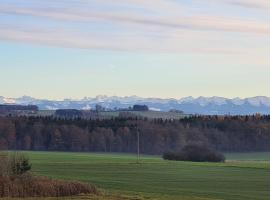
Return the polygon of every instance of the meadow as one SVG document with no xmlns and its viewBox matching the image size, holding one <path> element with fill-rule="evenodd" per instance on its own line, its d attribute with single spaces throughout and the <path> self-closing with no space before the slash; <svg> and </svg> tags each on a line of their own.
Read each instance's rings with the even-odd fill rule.
<svg viewBox="0 0 270 200">
<path fill-rule="evenodd" d="M 170 119 L 181 119 L 187 117 L 191 116 L 190 115 L 181 113 L 174 112 L 170 112 L 154 111 L 151 110 L 147 111 L 124 111 L 121 113 L 128 113 L 135 116 L 144 118 L 153 119 L 165 119 L 163 120 Z M 104 117 L 104 118 L 119 117 L 119 116 L 121 112 L 119 111 L 110 111 L 106 112 L 100 112 L 99 114 L 101 118 Z"/>
<path fill-rule="evenodd" d="M 186 162 L 164 161 L 158 156 L 141 156 L 140 164 L 136 164 L 136 156 L 127 154 L 76 153 L 42 152 L 25 152 L 30 158 L 33 165 L 33 172 L 38 175 L 47 176 L 54 178 L 72 180 L 77 180 L 92 183 L 105 190 L 107 194 L 102 197 L 77 197 L 74 199 L 159 199 L 157 200 L 168 199 L 199 200 L 218 200 L 222 199 L 229 200 L 265 200 L 270 199 L 270 153 L 229 154 L 225 155 L 228 159 L 226 163 L 200 163 Z M 126 197 L 117 197 L 118 194 L 130 196 L 130 198 Z"/>
</svg>

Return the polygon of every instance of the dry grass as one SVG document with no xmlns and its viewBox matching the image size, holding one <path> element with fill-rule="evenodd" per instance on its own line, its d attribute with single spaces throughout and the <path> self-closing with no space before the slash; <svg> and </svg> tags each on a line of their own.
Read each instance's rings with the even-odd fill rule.
<svg viewBox="0 0 270 200">
<path fill-rule="evenodd" d="M 35 177 L 30 174 L 24 174 L 26 175 L 11 178 L 9 177 L 0 177 L 0 197 L 15 197 L 19 198 L 32 197 L 57 197 L 72 196 L 82 194 L 90 194 L 99 195 L 100 191 L 96 187 L 89 184 L 72 181 L 68 181 L 54 180 L 48 178 L 42 177 Z"/>
<path fill-rule="evenodd" d="M 145 200 L 144 198 L 137 196 L 131 196 L 112 194 L 101 194 L 99 195 L 82 195 L 66 197 L 46 197 L 48 198 L 41 197 L 37 198 L 37 197 L 28 198 L 24 198 L 24 200 L 61 200 Z M 19 200 L 22 198 L 3 198 L 0 200 Z M 150 200 L 156 200 L 154 199 L 150 198 L 152 199 Z"/>
</svg>

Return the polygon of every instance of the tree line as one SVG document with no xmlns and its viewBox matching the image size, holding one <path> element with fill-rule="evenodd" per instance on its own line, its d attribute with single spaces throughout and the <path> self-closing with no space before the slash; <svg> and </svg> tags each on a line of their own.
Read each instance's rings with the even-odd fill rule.
<svg viewBox="0 0 270 200">
<path fill-rule="evenodd" d="M 51 117 L 0 117 L 0 150 L 31 150 L 54 151 L 115 152 L 125 152 L 132 153 L 137 151 L 137 131 L 139 131 L 141 152 L 147 154 L 161 154 L 167 151 L 178 151 L 188 144 L 202 144 L 219 151 L 226 152 L 268 151 L 270 151 L 270 116 L 265 116 L 256 115 L 252 116 L 195 116 L 177 120 L 148 119 L 144 118 L 120 118 L 87 120 L 79 118 L 73 119 L 67 119 Z"/>
</svg>

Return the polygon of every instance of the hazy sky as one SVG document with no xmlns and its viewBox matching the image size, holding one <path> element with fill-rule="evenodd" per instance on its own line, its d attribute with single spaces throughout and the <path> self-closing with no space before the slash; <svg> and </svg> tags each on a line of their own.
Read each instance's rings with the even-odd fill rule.
<svg viewBox="0 0 270 200">
<path fill-rule="evenodd" d="M 45 0 L 1 0 L 0 7 L 0 96 L 13 97 L 27 95 L 42 98 L 58 99 L 67 98 L 81 98 L 85 96 L 95 96 L 100 94 L 126 96 L 131 95 L 136 95 L 145 97 L 178 98 L 186 96 L 206 96 L 243 97 L 263 95 L 270 96 L 270 0 L 264 0 Z"/>
</svg>

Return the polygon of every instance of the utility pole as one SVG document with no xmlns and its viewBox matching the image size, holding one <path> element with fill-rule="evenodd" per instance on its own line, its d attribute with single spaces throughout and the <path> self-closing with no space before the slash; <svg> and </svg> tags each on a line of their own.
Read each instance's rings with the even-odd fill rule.
<svg viewBox="0 0 270 200">
<path fill-rule="evenodd" d="M 137 164 L 139 164 L 140 158 L 140 134 L 138 128 L 138 126 L 136 130 L 137 132 Z"/>
</svg>

